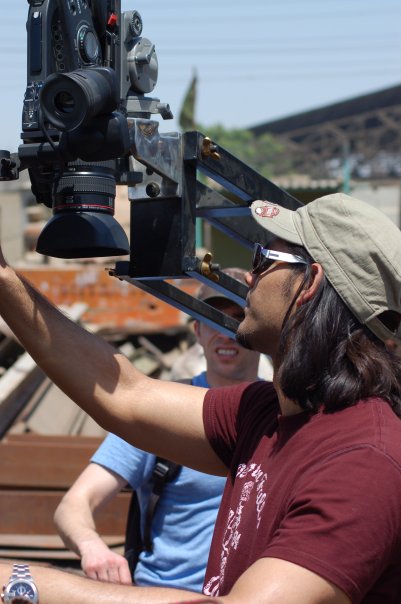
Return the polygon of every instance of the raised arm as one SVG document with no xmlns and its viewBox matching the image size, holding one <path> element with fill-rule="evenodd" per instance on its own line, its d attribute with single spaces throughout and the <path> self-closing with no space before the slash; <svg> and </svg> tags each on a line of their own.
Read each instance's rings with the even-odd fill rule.
<svg viewBox="0 0 401 604">
<path fill-rule="evenodd" d="M 80 556 L 82 569 L 89 578 L 113 583 L 132 584 L 132 579 L 127 560 L 123 556 L 112 551 L 101 538 L 96 529 L 95 518 L 97 513 L 122 490 L 126 483 L 125 479 L 115 473 L 95 463 L 90 463 L 84 470 L 64 496 L 56 510 L 54 518 L 57 529 L 66 546 Z"/>
<path fill-rule="evenodd" d="M 126 357 L 103 339 L 87 331 L 67 318 L 4 261 L 0 255 L 0 314 L 36 362 L 63 391 L 103 427 L 142 449 L 171 459 L 185 465 L 210 473 L 225 474 L 226 469 L 211 448 L 205 436 L 202 417 L 202 406 L 206 390 L 190 386 L 150 379 L 139 372 Z"/>
</svg>

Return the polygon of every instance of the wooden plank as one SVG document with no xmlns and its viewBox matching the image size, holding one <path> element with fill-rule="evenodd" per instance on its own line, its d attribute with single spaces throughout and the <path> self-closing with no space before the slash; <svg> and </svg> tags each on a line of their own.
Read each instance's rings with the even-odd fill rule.
<svg viewBox="0 0 401 604">
<path fill-rule="evenodd" d="M 19 548 L 14 549 L 12 548 L 0 548 L 0 558 L 4 558 L 18 560 L 44 560 L 52 562 L 69 560 L 78 562 L 78 558 L 75 553 L 65 549 L 63 550 L 50 550 L 39 548 L 35 549 Z M 112 551 L 121 555 L 124 555 L 124 546 L 111 546 Z M 79 572 L 78 568 L 76 572 Z"/>
<path fill-rule="evenodd" d="M 59 535 L 32 535 L 10 534 L 0 534 L 0 547 L 2 548 L 6 547 L 21 548 L 40 548 L 52 550 L 65 549 L 64 543 Z M 104 535 L 102 538 L 109 547 L 119 546 L 123 545 L 123 540 L 121 535 Z"/>
<path fill-rule="evenodd" d="M 55 510 L 65 492 L 61 490 L 42 491 L 33 489 L 25 491 L 12 489 L 8 490 L 0 490 L 0 534 L 45 535 L 56 535 L 53 519 Z M 97 527 L 100 534 L 111 535 L 124 535 L 129 504 L 131 496 L 130 492 L 121 492 L 103 509 L 99 513 L 96 519 Z"/>
<path fill-rule="evenodd" d="M 28 433 L 20 434 L 8 433 L 0 442 L 0 443 L 19 443 L 28 444 L 32 446 L 55 443 L 60 446 L 75 446 L 80 447 L 84 446 L 95 447 L 99 446 L 103 439 L 102 437 L 96 436 L 70 435 L 46 435 L 35 433 Z"/>
<path fill-rule="evenodd" d="M 50 550 L 39 548 L 35 549 L 35 548 L 30 549 L 24 548 L 4 548 L 0 547 L 0 558 L 14 559 L 19 561 L 22 560 L 45 560 L 49 561 L 64 560 L 78 560 L 76 554 L 65 549 L 63 550 Z"/>
<path fill-rule="evenodd" d="M 39 403 L 26 421 L 27 428 L 31 431 L 43 434 L 70 434 L 72 426 L 80 415 L 81 411 L 80 407 L 54 384 L 51 384 L 49 388 L 43 395 Z"/>
<path fill-rule="evenodd" d="M 31 396 L 40 385 L 45 378 L 43 371 L 37 365 L 32 363 L 31 357 L 25 352 L 16 362 L 0 379 L 0 437 L 5 434 L 28 402 Z"/>
<path fill-rule="evenodd" d="M 93 444 L 83 444 L 64 441 L 61 445 L 54 441 L 48 443 L 44 441 L 34 444 L 30 438 L 26 444 L 21 438 L 21 441 L 8 442 L 0 441 L 0 486 L 32 488 L 69 488 L 88 463 L 99 442 L 97 438 Z"/>
</svg>

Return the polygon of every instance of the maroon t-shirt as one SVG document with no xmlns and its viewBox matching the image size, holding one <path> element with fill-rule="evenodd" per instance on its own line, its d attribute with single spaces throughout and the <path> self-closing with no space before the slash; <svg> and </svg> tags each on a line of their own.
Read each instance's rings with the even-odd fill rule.
<svg viewBox="0 0 401 604">
<path fill-rule="evenodd" d="M 204 585 L 204 594 L 212 596 L 226 595 L 244 571 L 260 558 L 269 557 L 284 559 L 311 570 L 336 585 L 348 595 L 354 604 L 399 604 L 401 600 L 401 421 L 385 401 L 372 398 L 332 414 L 320 413 L 312 415 L 306 412 L 286 417 L 280 415 L 276 394 L 271 383 L 259 383 L 210 390 L 205 398 L 204 419 L 207 435 L 214 449 L 230 470 L 215 529 Z"/>
</svg>

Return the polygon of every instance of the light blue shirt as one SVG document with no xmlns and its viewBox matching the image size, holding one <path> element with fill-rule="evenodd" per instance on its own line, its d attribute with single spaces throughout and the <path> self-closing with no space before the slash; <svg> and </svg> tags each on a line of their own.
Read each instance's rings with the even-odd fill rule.
<svg viewBox="0 0 401 604">
<path fill-rule="evenodd" d="M 162 585 L 170 587 L 178 587 L 201 592 L 216 517 L 226 479 L 202 473 L 182 466 L 177 477 L 165 486 L 152 522 L 152 530 L 153 552 L 141 552 L 134 576 L 135 583 L 139 585 Z M 137 493 L 141 510 L 141 519 L 143 523 L 146 513 L 146 508 L 151 488 L 150 480 L 155 463 L 156 457 L 132 446 L 113 434 L 109 434 L 90 460 L 115 472 L 125 479 Z M 194 386 L 209 387 L 205 372 L 191 380 Z"/>
</svg>

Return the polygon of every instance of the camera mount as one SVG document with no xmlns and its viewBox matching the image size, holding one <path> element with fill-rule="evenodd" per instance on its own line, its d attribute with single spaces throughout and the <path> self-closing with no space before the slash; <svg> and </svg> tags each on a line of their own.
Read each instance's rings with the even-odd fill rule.
<svg viewBox="0 0 401 604">
<path fill-rule="evenodd" d="M 144 129 L 137 121 L 133 163 L 135 172 L 142 166 L 143 176 L 142 182 L 128 189 L 131 205 L 130 228 L 131 249 L 129 262 L 119 261 L 109 274 L 131 283 L 162 300 L 232 336 L 238 327 L 238 322 L 208 304 L 189 295 L 171 283 L 171 279 L 194 278 L 211 286 L 242 306 L 246 303 L 247 286 L 224 274 L 209 253 L 203 258 L 196 257 L 196 218 L 202 218 L 246 248 L 251 250 L 255 241 L 268 244 L 269 236 L 251 217 L 249 206 L 254 199 L 263 198 L 293 210 L 299 207 L 300 202 L 199 132 L 159 134 L 157 123 L 148 121 Z M 206 177 L 208 184 L 202 181 L 202 175 Z M 236 200 L 229 199 L 234 195 Z"/>
</svg>

